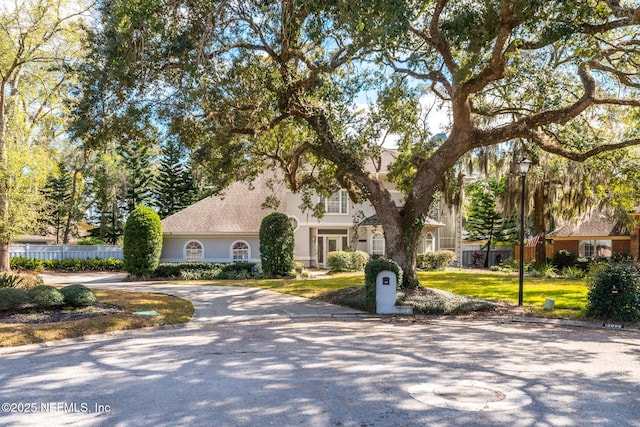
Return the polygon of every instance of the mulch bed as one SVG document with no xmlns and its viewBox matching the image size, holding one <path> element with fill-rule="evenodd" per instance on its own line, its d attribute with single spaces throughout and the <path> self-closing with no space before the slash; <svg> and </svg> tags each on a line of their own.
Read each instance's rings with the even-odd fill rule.
<svg viewBox="0 0 640 427">
<path fill-rule="evenodd" d="M 120 307 L 106 304 L 96 304 L 91 306 L 68 309 L 64 309 L 64 307 L 56 308 L 28 308 L 17 311 L 0 311 L 0 323 L 11 324 L 36 324 L 53 323 L 78 320 L 88 318 L 101 316 L 120 313 L 124 312 L 124 309 Z"/>
</svg>

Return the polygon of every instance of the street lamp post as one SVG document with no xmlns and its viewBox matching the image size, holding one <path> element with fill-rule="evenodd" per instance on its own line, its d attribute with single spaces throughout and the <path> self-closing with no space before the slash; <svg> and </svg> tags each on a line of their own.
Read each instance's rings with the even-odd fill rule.
<svg viewBox="0 0 640 427">
<path fill-rule="evenodd" d="M 526 175 L 532 162 L 532 161 L 525 157 L 518 163 L 521 176 L 521 192 L 520 215 L 520 245 L 519 280 L 518 305 L 523 306 L 523 295 L 524 273 L 524 234 L 525 228 L 524 224 L 525 218 L 525 185 Z"/>
</svg>

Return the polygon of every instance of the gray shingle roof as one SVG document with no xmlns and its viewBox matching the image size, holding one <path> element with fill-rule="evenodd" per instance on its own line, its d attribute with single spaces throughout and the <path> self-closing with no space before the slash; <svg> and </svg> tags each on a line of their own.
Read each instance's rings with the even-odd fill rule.
<svg viewBox="0 0 640 427">
<path fill-rule="evenodd" d="M 263 209 L 262 206 L 269 195 L 279 201 L 278 211 L 285 212 L 286 192 L 283 184 L 279 181 L 270 182 L 272 175 L 264 174 L 258 177 L 251 186 L 243 182 L 237 182 L 233 184 L 220 196 L 214 196 L 208 197 L 162 220 L 163 234 L 202 234 L 206 235 L 225 234 L 258 234 L 262 218 L 276 209 Z"/>
<path fill-rule="evenodd" d="M 581 220 L 560 227 L 547 235 L 548 238 L 561 237 L 595 237 L 628 236 L 629 232 L 626 226 L 617 221 L 608 219 L 606 215 L 600 212 L 596 211 L 591 214 L 586 216 Z"/>
</svg>

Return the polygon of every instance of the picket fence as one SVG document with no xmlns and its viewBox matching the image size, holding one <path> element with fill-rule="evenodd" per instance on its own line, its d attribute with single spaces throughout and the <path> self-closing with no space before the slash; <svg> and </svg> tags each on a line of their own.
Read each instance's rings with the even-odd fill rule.
<svg viewBox="0 0 640 427">
<path fill-rule="evenodd" d="M 10 257 L 19 257 L 32 259 L 51 260 L 80 259 L 106 259 L 110 258 L 117 259 L 123 259 L 122 246 L 116 245 L 38 245 L 26 244 L 24 245 L 10 245 L 9 249 Z"/>
</svg>

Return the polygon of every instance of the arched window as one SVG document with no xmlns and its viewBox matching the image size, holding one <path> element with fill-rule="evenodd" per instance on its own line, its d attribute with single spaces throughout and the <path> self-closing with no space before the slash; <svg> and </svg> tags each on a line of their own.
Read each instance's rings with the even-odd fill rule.
<svg viewBox="0 0 640 427">
<path fill-rule="evenodd" d="M 372 252 L 371 250 L 372 255 L 384 255 L 385 245 L 384 235 L 383 234 L 379 232 L 374 232 L 371 239 L 372 247 Z"/>
<path fill-rule="evenodd" d="M 299 226 L 299 222 L 297 218 L 294 216 L 289 216 L 289 219 L 290 221 L 294 232 L 298 230 Z"/>
<path fill-rule="evenodd" d="M 435 240 L 433 234 L 430 232 L 428 232 L 425 237 L 424 242 L 425 240 L 425 251 L 423 252 L 433 252 L 435 249 Z"/>
<path fill-rule="evenodd" d="M 203 246 L 200 242 L 196 241 L 189 241 L 185 246 L 185 257 L 187 262 L 198 262 L 204 260 L 204 250 Z"/>
<path fill-rule="evenodd" d="M 250 256 L 250 250 L 249 246 L 246 242 L 242 241 L 236 241 L 232 246 L 232 258 L 233 262 L 249 262 Z"/>
</svg>

